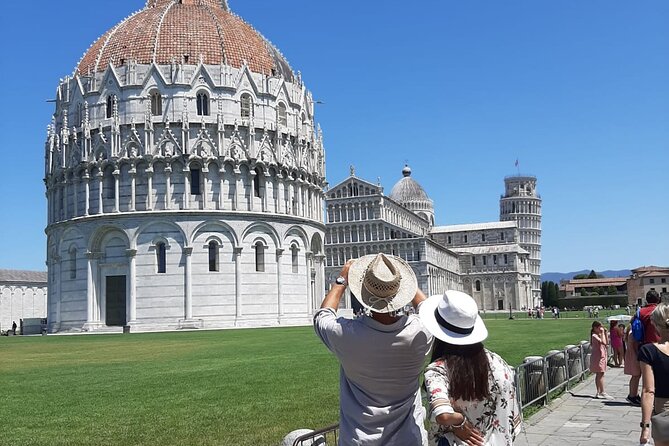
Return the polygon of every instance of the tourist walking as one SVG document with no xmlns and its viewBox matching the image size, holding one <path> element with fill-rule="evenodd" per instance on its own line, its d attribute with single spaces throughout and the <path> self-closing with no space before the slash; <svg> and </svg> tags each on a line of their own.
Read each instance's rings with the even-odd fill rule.
<svg viewBox="0 0 669 446">
<path fill-rule="evenodd" d="M 624 360 L 624 352 L 623 341 L 624 333 L 622 332 L 622 328 L 617 320 L 610 320 L 610 338 L 611 346 L 613 357 L 613 362 L 615 367 L 619 367 L 623 364 Z"/>
<path fill-rule="evenodd" d="M 669 329 L 669 304 L 661 303 L 652 311 L 650 319 L 658 334 L 659 338 L 657 342 L 647 343 L 640 347 L 638 358 L 640 362 L 643 379 L 643 389 L 641 407 L 642 410 L 640 444 L 648 444 L 651 434 L 656 446 L 669 446 L 669 378 Z"/>
<path fill-rule="evenodd" d="M 422 305 L 420 315 L 424 325 L 435 337 L 431 361 L 425 372 L 425 385 L 429 401 L 429 411 L 431 423 L 430 436 L 437 446 L 469 445 L 474 446 L 510 446 L 520 430 L 521 414 L 515 392 L 513 370 L 500 356 L 484 348 L 483 342 L 487 337 L 488 333 L 474 300 L 463 292 L 449 290 L 445 294 L 432 296 Z"/>
<path fill-rule="evenodd" d="M 654 290 L 649 290 L 646 294 L 646 305 L 637 309 L 637 313 L 633 317 L 629 325 L 628 336 L 628 351 L 634 350 L 625 356 L 625 374 L 630 375 L 629 390 L 626 400 L 631 403 L 637 405 L 641 404 L 641 398 L 639 394 L 639 383 L 641 379 L 641 370 L 638 358 L 638 351 L 642 345 L 659 341 L 659 335 L 655 327 L 650 320 L 650 316 L 660 301 L 659 294 Z M 633 337 L 632 328 L 637 317 L 641 320 L 643 328 L 643 340 L 639 342 Z"/>
<path fill-rule="evenodd" d="M 402 259 L 394 256 L 380 254 L 366 256 L 346 264 L 314 317 L 315 331 L 327 348 L 334 353 L 340 363 L 340 403 L 339 446 L 427 446 L 427 433 L 424 427 L 425 414 L 419 389 L 419 379 L 432 344 L 432 336 L 423 326 L 418 315 L 401 315 L 401 310 L 410 303 L 420 312 L 426 296 L 418 289 L 415 275 L 411 267 Z M 366 315 L 355 319 L 337 318 L 336 311 L 348 284 L 351 294 L 365 307 Z"/>
<path fill-rule="evenodd" d="M 602 399 L 614 399 L 604 391 L 604 375 L 606 371 L 607 363 L 607 352 L 608 338 L 607 331 L 599 321 L 593 321 L 591 331 L 591 346 L 590 371 L 595 374 L 596 393 L 595 398 Z"/>
<path fill-rule="evenodd" d="M 639 394 L 639 385 L 641 377 L 641 371 L 638 359 L 638 350 L 639 346 L 632 333 L 632 325 L 629 323 L 625 332 L 624 341 L 626 346 L 624 366 L 624 374 L 630 376 L 628 395 L 625 399 L 630 403 L 637 406 L 641 405 L 641 398 Z"/>
</svg>

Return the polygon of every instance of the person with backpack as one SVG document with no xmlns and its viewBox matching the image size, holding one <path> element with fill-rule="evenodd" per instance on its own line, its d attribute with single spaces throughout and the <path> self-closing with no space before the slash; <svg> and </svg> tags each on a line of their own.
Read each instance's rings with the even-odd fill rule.
<svg viewBox="0 0 669 446">
<path fill-rule="evenodd" d="M 631 354 L 626 357 L 626 365 L 624 373 L 631 376 L 629 383 L 629 392 L 626 400 L 635 405 L 641 405 L 641 398 L 639 394 L 639 383 L 641 376 L 641 369 L 636 352 L 645 344 L 659 342 L 660 336 L 652 323 L 650 316 L 657 306 L 660 301 L 660 297 L 656 290 L 649 290 L 646 294 L 646 305 L 637 309 L 637 311 L 630 324 L 631 329 L 627 339 L 633 341 L 627 346 L 634 348 L 634 354 Z"/>
</svg>

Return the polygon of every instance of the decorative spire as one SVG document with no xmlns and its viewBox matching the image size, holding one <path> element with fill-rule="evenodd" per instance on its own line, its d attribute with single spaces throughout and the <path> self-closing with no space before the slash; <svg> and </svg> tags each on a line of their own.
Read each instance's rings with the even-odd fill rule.
<svg viewBox="0 0 669 446">
<path fill-rule="evenodd" d="M 355 177 L 355 167 L 354 165 L 350 165 L 350 175 L 351 177 Z"/>
<path fill-rule="evenodd" d="M 411 176 L 412 170 L 411 172 L 411 168 L 407 165 L 409 164 L 405 164 L 405 166 L 402 170 L 402 173 L 404 177 L 408 177 Z"/>
</svg>

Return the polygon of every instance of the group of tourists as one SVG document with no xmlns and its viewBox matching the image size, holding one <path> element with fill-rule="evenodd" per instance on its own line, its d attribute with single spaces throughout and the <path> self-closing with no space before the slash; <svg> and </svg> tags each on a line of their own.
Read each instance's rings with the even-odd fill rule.
<svg viewBox="0 0 669 446">
<path fill-rule="evenodd" d="M 315 331 L 322 341 L 336 356 L 340 363 L 340 404 L 339 445 L 394 446 L 496 446 L 511 445 L 520 430 L 521 414 L 515 392 L 513 369 L 499 356 L 483 347 L 488 332 L 474 300 L 465 293 L 451 290 L 427 298 L 417 285 L 416 277 L 411 267 L 400 257 L 378 254 L 364 256 L 346 264 L 314 317 Z M 346 287 L 365 309 L 363 316 L 352 319 L 337 317 L 336 312 Z M 420 385 L 422 376 L 427 397 L 427 415 L 430 421 L 429 435 L 425 428 L 426 411 L 423 406 Z M 410 304 L 414 310 L 408 314 L 403 309 Z"/>
<path fill-rule="evenodd" d="M 656 446 L 669 446 L 669 304 L 660 302 L 660 295 L 654 290 L 649 290 L 646 295 L 647 305 L 639 309 L 626 329 L 617 323 L 611 323 L 610 336 L 605 327 L 598 321 L 593 322 L 591 332 L 591 341 L 592 351 L 590 363 L 590 371 L 595 374 L 595 382 L 597 391 L 596 398 L 605 399 L 613 399 L 604 391 L 604 376 L 607 364 L 607 346 L 610 342 L 613 354 L 614 367 L 624 362 L 624 373 L 630 376 L 628 395 L 626 399 L 629 403 L 641 406 L 640 444 L 648 444 L 651 434 Z M 639 392 L 639 382 L 643 382 L 641 396 Z"/>
</svg>

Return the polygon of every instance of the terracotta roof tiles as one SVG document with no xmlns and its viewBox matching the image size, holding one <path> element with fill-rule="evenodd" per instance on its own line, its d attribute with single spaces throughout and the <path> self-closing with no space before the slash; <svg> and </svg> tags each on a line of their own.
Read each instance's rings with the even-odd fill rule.
<svg viewBox="0 0 669 446">
<path fill-rule="evenodd" d="M 103 71 L 110 65 L 119 66 L 131 60 L 141 64 L 157 63 L 166 65 L 174 60 L 187 63 L 196 65 L 202 55 L 204 64 L 217 64 L 226 63 L 238 68 L 246 61 L 252 72 L 268 74 L 280 74 L 292 80 L 293 74 L 287 62 L 271 44 L 248 24 L 227 10 L 225 3 L 218 0 L 151 0 L 144 9 L 126 19 L 99 38 L 83 56 L 76 70 L 80 75 Z"/>
</svg>

